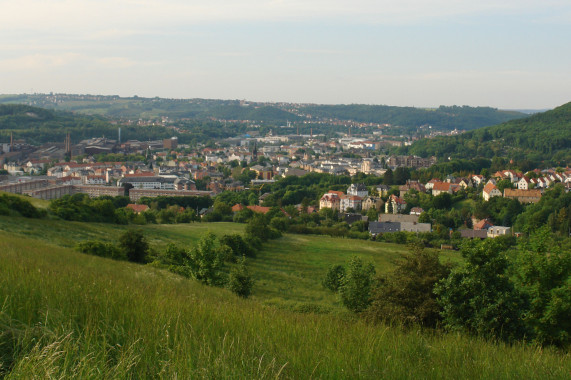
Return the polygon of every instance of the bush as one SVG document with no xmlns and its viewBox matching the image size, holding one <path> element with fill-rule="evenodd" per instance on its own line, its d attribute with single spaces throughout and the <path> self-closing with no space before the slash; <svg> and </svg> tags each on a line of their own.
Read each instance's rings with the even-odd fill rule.
<svg viewBox="0 0 571 380">
<path fill-rule="evenodd" d="M 482 241 L 469 241 L 465 243 L 461 251 L 466 261 L 465 265 L 454 269 L 446 279 L 435 287 L 435 292 L 438 297 L 438 301 L 443 310 L 442 314 L 444 326 L 451 330 L 462 330 L 485 337 L 498 338 L 509 341 L 523 338 L 527 332 L 523 322 L 524 314 L 527 306 L 523 296 L 514 286 L 513 282 L 507 276 L 508 263 L 502 242 L 494 238 Z"/>
<path fill-rule="evenodd" d="M 441 309 L 436 300 L 436 296 L 433 291 L 436 284 L 449 275 L 449 267 L 441 264 L 437 252 L 424 250 L 421 246 L 413 246 L 411 252 L 402 255 L 396 263 L 396 269 L 390 274 L 380 279 L 379 284 L 373 291 L 371 306 L 366 311 L 366 315 L 369 320 L 396 322 L 406 325 L 413 324 L 419 324 L 424 326 L 435 327 L 441 318 L 439 314 Z"/>
<path fill-rule="evenodd" d="M 149 250 L 149 246 L 141 230 L 128 230 L 120 236 L 119 241 L 119 248 L 127 258 L 130 261 L 140 263 L 144 263 Z"/>
<path fill-rule="evenodd" d="M 254 282 L 246 266 L 246 260 L 244 255 L 237 265 L 230 272 L 228 284 L 228 288 L 234 293 L 241 297 L 246 298 L 250 295 Z"/>
<path fill-rule="evenodd" d="M 369 305 L 371 301 L 371 291 L 375 269 L 371 263 L 365 265 L 361 259 L 357 257 L 353 257 L 349 263 L 346 275 L 343 277 L 339 291 L 343 305 L 347 307 L 350 310 L 357 313 L 366 309 Z"/>
<path fill-rule="evenodd" d="M 322 282 L 323 286 L 333 292 L 337 292 L 341 285 L 346 272 L 344 267 L 341 265 L 332 265 L 329 269 L 325 277 Z"/>
<path fill-rule="evenodd" d="M 86 242 L 81 242 L 76 245 L 76 248 L 79 252 L 92 255 L 119 260 L 127 260 L 126 255 L 116 246 L 110 243 L 105 243 L 97 241 L 84 241 Z"/>
</svg>

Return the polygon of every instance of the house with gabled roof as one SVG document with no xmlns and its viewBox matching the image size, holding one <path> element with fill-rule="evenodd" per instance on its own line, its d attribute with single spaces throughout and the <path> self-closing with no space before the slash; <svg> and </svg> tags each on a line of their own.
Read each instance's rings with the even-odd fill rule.
<svg viewBox="0 0 571 380">
<path fill-rule="evenodd" d="M 493 197 L 498 196 L 502 196 L 502 194 L 496 186 L 492 183 L 487 183 L 482 192 L 483 200 L 488 201 Z"/>
<path fill-rule="evenodd" d="M 385 204 L 385 213 L 390 213 L 392 208 L 392 213 L 395 214 L 403 212 L 406 209 L 407 205 L 406 201 L 402 198 L 398 197 L 394 194 L 389 197 L 389 198 Z"/>
</svg>

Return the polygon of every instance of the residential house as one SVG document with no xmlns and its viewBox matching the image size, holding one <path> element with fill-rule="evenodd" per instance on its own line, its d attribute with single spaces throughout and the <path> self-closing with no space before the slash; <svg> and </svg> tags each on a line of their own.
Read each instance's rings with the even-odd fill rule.
<svg viewBox="0 0 571 380">
<path fill-rule="evenodd" d="M 502 194 L 497 187 L 493 184 L 492 183 L 488 183 L 484 188 L 482 194 L 484 200 L 487 201 L 493 197 L 498 196 L 502 196 Z"/>
<path fill-rule="evenodd" d="M 371 196 L 366 196 L 362 203 L 362 210 L 368 211 L 369 209 L 373 208 L 379 212 L 382 208 L 384 204 L 383 200 L 379 197 Z"/>
<path fill-rule="evenodd" d="M 459 188 L 459 185 L 453 183 L 443 182 L 438 182 L 433 184 L 432 193 L 433 196 L 437 196 L 443 193 L 447 193 L 452 194 L 455 190 Z"/>
<path fill-rule="evenodd" d="M 394 194 L 389 197 L 389 198 L 385 204 L 385 213 L 391 213 L 395 214 L 403 212 L 406 209 L 407 205 L 406 201 L 402 198 L 398 197 Z"/>
<path fill-rule="evenodd" d="M 511 229 L 510 227 L 500 226 L 493 226 L 487 230 L 487 237 L 492 238 L 498 237 L 499 236 L 503 236 L 511 234 Z"/>
<path fill-rule="evenodd" d="M 340 192 L 334 192 L 330 191 L 322 196 L 320 200 L 320 209 L 329 208 L 333 209 L 334 210 L 339 210 L 340 208 L 341 196 L 337 193 L 341 193 L 342 197 L 344 194 Z"/>
<path fill-rule="evenodd" d="M 390 187 L 386 185 L 379 185 L 376 187 L 377 193 L 378 191 L 379 196 L 383 197 L 387 196 L 389 191 L 390 191 Z"/>
<path fill-rule="evenodd" d="M 530 189 L 530 185 L 532 184 L 531 180 L 528 177 L 524 176 L 517 182 L 517 188 L 520 190 L 526 190 Z"/>
<path fill-rule="evenodd" d="M 410 215 L 420 216 L 424 211 L 422 208 L 418 207 L 412 207 L 410 211 Z"/>
<path fill-rule="evenodd" d="M 354 195 L 346 195 L 340 198 L 340 212 L 345 212 L 349 209 L 353 209 L 355 211 L 360 211 L 362 208 L 362 198 L 358 196 Z"/>
<path fill-rule="evenodd" d="M 471 180 L 475 187 L 477 187 L 485 181 L 485 180 L 484 176 L 480 175 L 472 175 Z"/>
<path fill-rule="evenodd" d="M 473 229 L 476 230 L 487 230 L 495 225 L 490 221 L 487 219 L 483 219 L 478 222 L 474 224 Z"/>
<path fill-rule="evenodd" d="M 351 184 L 347 190 L 347 195 L 357 196 L 363 198 L 367 196 L 368 196 L 368 191 L 367 187 L 363 184 Z"/>
</svg>

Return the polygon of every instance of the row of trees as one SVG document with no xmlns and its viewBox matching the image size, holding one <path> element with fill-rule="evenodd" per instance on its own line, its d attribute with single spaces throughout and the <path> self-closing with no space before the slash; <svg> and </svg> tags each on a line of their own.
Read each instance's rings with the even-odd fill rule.
<svg viewBox="0 0 571 380">
<path fill-rule="evenodd" d="M 571 250 L 568 240 L 557 241 L 547 227 L 543 227 L 527 238 L 521 241 L 516 248 L 510 248 L 510 243 L 502 238 L 465 242 L 461 250 L 465 262 L 456 266 L 441 263 L 437 254 L 417 246 L 395 263 L 396 267 L 392 273 L 375 279 L 373 264 L 365 264 L 358 258 L 352 259 L 347 268 L 337 265 L 331 267 L 324 279 L 324 286 L 339 293 L 340 299 L 347 308 L 362 315 L 365 319 L 374 322 L 398 323 L 405 326 L 416 324 L 427 327 L 441 327 L 450 331 L 460 331 L 480 336 L 508 341 L 523 340 L 533 340 L 539 343 L 566 346 L 571 342 Z"/>
</svg>

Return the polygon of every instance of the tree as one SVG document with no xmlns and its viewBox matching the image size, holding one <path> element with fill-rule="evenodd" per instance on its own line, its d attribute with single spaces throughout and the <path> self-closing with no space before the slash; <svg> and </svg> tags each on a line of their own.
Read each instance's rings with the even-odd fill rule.
<svg viewBox="0 0 571 380">
<path fill-rule="evenodd" d="M 393 171 L 389 168 L 384 174 L 383 178 L 383 182 L 384 184 L 389 186 L 394 184 L 394 180 Z"/>
<path fill-rule="evenodd" d="M 140 263 L 144 263 L 149 249 L 149 245 L 141 230 L 136 230 L 130 229 L 121 235 L 119 239 L 119 247 L 124 253 L 128 260 L 134 262 Z"/>
<path fill-rule="evenodd" d="M 364 264 L 361 258 L 355 257 L 354 256 L 349 263 L 346 275 L 344 276 L 339 289 L 339 293 L 343 304 L 350 310 L 357 313 L 366 309 L 370 303 L 371 289 L 375 272 L 375 267 L 371 264 Z"/>
<path fill-rule="evenodd" d="M 345 268 L 341 265 L 332 265 L 329 269 L 325 277 L 322 282 L 323 286 L 333 292 L 337 292 L 342 284 L 343 279 L 345 275 Z"/>
<path fill-rule="evenodd" d="M 199 241 L 195 247 L 191 251 L 189 255 L 189 265 L 191 269 L 191 273 L 192 277 L 201 282 L 208 285 L 222 285 L 223 281 L 223 275 L 222 271 L 224 264 L 222 253 L 218 248 L 218 240 L 212 232 L 207 232 Z"/>
<path fill-rule="evenodd" d="M 230 272 L 228 284 L 228 288 L 234 293 L 241 297 L 246 298 L 250 295 L 254 282 L 246 266 L 246 260 L 244 255 L 239 262 Z"/>
<path fill-rule="evenodd" d="M 396 264 L 396 269 L 391 274 L 379 279 L 379 285 L 373 291 L 371 306 L 365 312 L 368 319 L 375 321 L 393 321 L 405 324 L 417 323 L 424 326 L 435 327 L 440 318 L 440 309 L 433 291 L 436 284 L 441 280 L 447 277 L 450 271 L 449 266 L 441 264 L 437 253 L 433 251 L 428 251 L 419 246 L 414 246 L 409 253 L 403 254 Z"/>
<path fill-rule="evenodd" d="M 526 330 L 522 320 L 526 305 L 521 293 L 515 288 L 513 282 L 507 277 L 508 261 L 505 253 L 506 243 L 497 239 L 489 239 L 481 242 L 471 241 L 464 243 L 461 252 L 466 261 L 465 265 L 454 269 L 446 279 L 435 287 L 435 292 L 438 297 L 438 302 L 443 309 L 442 314 L 444 326 L 451 330 L 464 330 L 470 333 L 492 338 L 498 338 L 508 341 L 519 339 L 525 336 Z"/>
<path fill-rule="evenodd" d="M 520 243 L 519 249 L 515 257 L 514 280 L 516 285 L 528 298 L 530 302 L 530 307 L 523 320 L 530 326 L 536 340 L 542 343 L 565 345 L 571 342 L 571 282 L 571 251 L 563 249 L 554 242 L 548 227 L 544 226 L 534 233 L 526 240 Z"/>
</svg>

